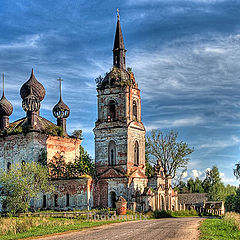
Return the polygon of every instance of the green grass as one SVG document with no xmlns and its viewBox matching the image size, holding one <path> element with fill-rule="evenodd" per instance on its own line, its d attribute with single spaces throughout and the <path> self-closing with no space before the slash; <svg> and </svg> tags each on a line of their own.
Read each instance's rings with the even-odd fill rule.
<svg viewBox="0 0 240 240">
<path fill-rule="evenodd" d="M 88 228 L 100 226 L 112 223 L 123 222 L 127 220 L 116 220 L 102 221 L 86 222 L 88 221 L 81 222 L 83 221 L 76 220 L 73 224 L 69 225 L 51 226 L 41 226 L 33 227 L 26 232 L 21 233 L 4 235 L 0 236 L 0 240 L 9 240 L 26 238 L 30 237 L 41 236 L 69 231 L 76 230 L 80 230 Z M 61 221 L 61 219 L 58 220 Z"/>
<path fill-rule="evenodd" d="M 201 236 L 200 234 L 200 240 L 239 240 L 240 238 L 240 232 L 237 227 L 233 223 L 226 221 L 223 219 L 207 219 L 203 221 L 200 227 Z"/>
</svg>

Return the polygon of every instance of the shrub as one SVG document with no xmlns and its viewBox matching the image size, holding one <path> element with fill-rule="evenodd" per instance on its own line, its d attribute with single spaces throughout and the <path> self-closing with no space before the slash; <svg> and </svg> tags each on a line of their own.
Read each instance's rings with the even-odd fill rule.
<svg viewBox="0 0 240 240">
<path fill-rule="evenodd" d="M 224 222 L 228 225 L 233 227 L 231 228 L 236 228 L 240 230 L 240 214 L 233 212 L 228 212 L 223 218 Z"/>
<path fill-rule="evenodd" d="M 174 217 L 181 216 L 198 216 L 198 215 L 197 211 L 192 209 L 193 210 L 182 210 L 173 212 L 170 214 Z"/>
<path fill-rule="evenodd" d="M 154 216 L 156 219 L 161 218 L 167 218 L 172 217 L 171 213 L 173 213 L 171 211 L 167 211 L 163 210 L 159 211 L 160 210 L 156 210 L 152 213 L 154 213 Z"/>
</svg>

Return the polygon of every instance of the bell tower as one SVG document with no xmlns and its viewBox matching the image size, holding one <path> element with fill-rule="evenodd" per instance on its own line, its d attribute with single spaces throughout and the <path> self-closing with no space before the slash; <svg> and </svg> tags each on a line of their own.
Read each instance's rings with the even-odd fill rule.
<svg viewBox="0 0 240 240">
<path fill-rule="evenodd" d="M 126 70 L 125 56 L 126 52 L 118 12 L 116 30 L 113 51 L 113 66 L 110 72 L 103 78 L 97 78 L 98 118 L 95 124 L 94 132 L 95 136 L 95 154 L 96 178 L 94 202 L 94 206 L 114 207 L 115 202 L 118 197 L 123 196 L 130 204 L 131 200 L 131 196 L 138 192 L 142 193 L 147 183 L 147 178 L 145 175 L 145 129 L 141 119 L 141 102 L 140 91 L 134 77 L 134 75 L 130 70 Z"/>
</svg>

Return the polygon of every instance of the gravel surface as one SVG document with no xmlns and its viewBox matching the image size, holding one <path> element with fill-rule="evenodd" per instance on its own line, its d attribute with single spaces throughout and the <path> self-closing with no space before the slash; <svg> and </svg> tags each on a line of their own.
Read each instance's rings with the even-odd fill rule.
<svg viewBox="0 0 240 240">
<path fill-rule="evenodd" d="M 81 231 L 55 235 L 39 238 L 37 239 L 50 240 L 56 239 L 61 240 L 113 240 L 165 240 L 197 240 L 199 235 L 198 228 L 200 222 L 202 218 L 187 217 L 185 218 L 173 218 L 163 219 L 149 220 L 129 222 L 120 223 L 108 225 L 103 226 Z"/>
</svg>

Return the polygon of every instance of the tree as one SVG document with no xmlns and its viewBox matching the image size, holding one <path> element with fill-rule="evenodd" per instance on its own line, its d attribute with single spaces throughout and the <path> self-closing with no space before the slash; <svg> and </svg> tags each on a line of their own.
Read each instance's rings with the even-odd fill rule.
<svg viewBox="0 0 240 240">
<path fill-rule="evenodd" d="M 80 148 L 80 152 L 79 157 L 74 160 L 74 162 L 72 162 L 66 163 L 65 158 L 64 156 L 63 156 L 59 153 L 55 156 L 53 158 L 48 164 L 50 175 L 52 179 L 62 179 L 77 178 L 82 176 L 83 175 L 87 174 L 93 176 L 95 171 L 95 167 L 93 162 L 91 158 L 88 153 L 84 149 L 81 145 Z"/>
<path fill-rule="evenodd" d="M 81 139 L 82 137 L 82 130 L 74 130 L 72 134 L 72 138 L 73 137 L 77 139 Z"/>
<path fill-rule="evenodd" d="M 146 166 L 145 171 L 145 175 L 149 177 L 153 177 L 155 173 L 155 169 L 154 168 L 149 161 L 150 161 L 149 145 L 148 144 L 146 140 L 145 145 L 145 168 Z"/>
<path fill-rule="evenodd" d="M 177 141 L 178 136 L 178 132 L 171 130 L 165 134 L 159 130 L 152 130 L 150 136 L 147 136 L 147 142 L 149 146 L 149 150 L 150 154 L 155 162 L 159 160 L 159 163 L 163 168 L 166 176 L 170 175 L 175 178 L 177 171 L 181 171 L 181 174 L 187 170 L 187 165 L 190 159 L 189 156 L 194 150 L 188 146 L 188 144 L 182 141 Z"/>
<path fill-rule="evenodd" d="M 225 201 L 227 197 L 228 196 L 236 193 L 236 187 L 228 185 L 225 187 L 224 183 L 222 182 L 218 168 L 215 166 L 213 166 L 212 169 L 207 171 L 205 180 L 203 182 L 203 186 L 206 193 L 208 193 L 208 200 L 211 201 Z"/>
<path fill-rule="evenodd" d="M 47 167 L 34 162 L 29 163 L 25 163 L 24 165 L 15 164 L 17 165 L 12 165 L 11 170 L 7 171 L 0 171 L 0 184 L 2 188 L 3 193 L 5 197 L 2 200 L 2 205 L 4 210 L 12 213 L 25 212 L 29 209 L 30 205 L 30 200 L 35 197 L 41 192 L 53 192 L 53 187 L 50 182 L 48 171 Z"/>
</svg>

